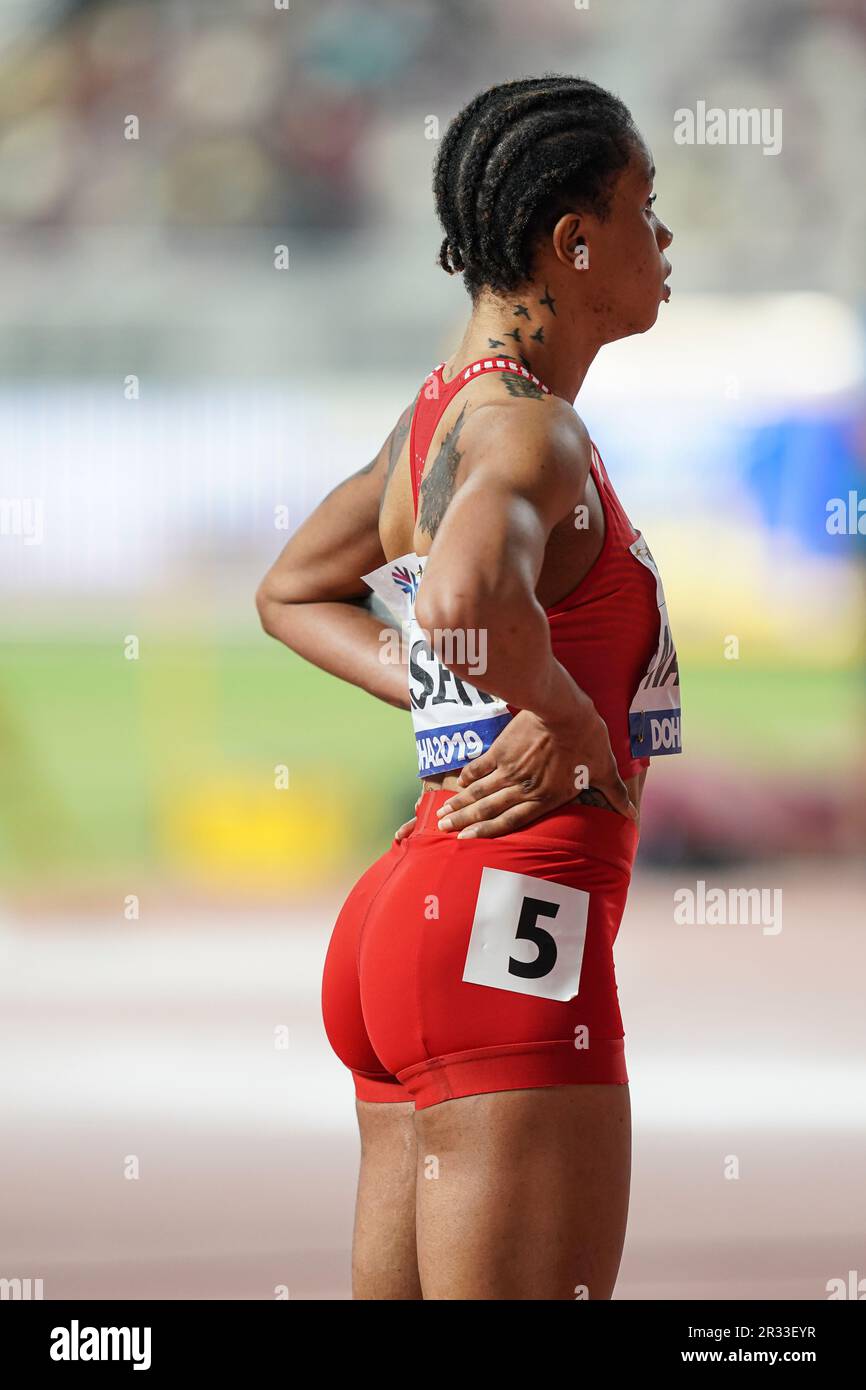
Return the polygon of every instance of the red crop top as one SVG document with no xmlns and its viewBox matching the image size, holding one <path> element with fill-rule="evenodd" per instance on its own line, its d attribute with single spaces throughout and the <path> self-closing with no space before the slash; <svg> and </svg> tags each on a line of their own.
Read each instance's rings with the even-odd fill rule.
<svg viewBox="0 0 866 1390">
<path fill-rule="evenodd" d="M 596 447 L 592 443 L 592 469 L 606 523 L 602 549 L 585 577 L 569 595 L 547 609 L 554 655 L 591 699 L 606 724 L 620 776 L 627 779 L 649 765 L 649 754 L 679 752 L 679 707 L 676 659 L 665 616 L 664 643 L 660 643 L 660 612 L 664 603 L 655 569 L 647 563 L 648 550 L 629 520 L 611 484 Z M 411 424 L 410 455 L 414 504 L 417 515 L 419 489 L 429 447 L 441 416 L 456 393 L 477 376 L 494 370 L 516 372 L 548 394 L 548 389 L 527 369 L 507 358 L 489 358 L 470 364 L 448 383 L 442 381 L 442 364 L 429 374 L 419 394 Z M 676 681 L 675 734 L 670 734 L 672 705 L 669 700 L 662 735 L 655 731 L 653 706 L 661 703 L 655 693 Z M 646 741 L 646 756 L 635 754 Z"/>
</svg>

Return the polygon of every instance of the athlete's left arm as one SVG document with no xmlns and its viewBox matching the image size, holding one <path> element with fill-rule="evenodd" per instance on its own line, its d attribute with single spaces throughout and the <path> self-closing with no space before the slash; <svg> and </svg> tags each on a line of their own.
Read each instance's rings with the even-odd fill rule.
<svg viewBox="0 0 866 1390">
<path fill-rule="evenodd" d="M 381 622 L 365 604 L 371 593 L 360 577 L 385 563 L 378 530 L 380 499 L 389 473 L 402 447 L 411 418 L 411 405 L 404 413 L 373 461 L 332 490 L 295 532 L 259 586 L 255 600 L 264 630 L 308 661 L 395 706 L 409 708 L 408 686 L 403 663 L 382 661 Z"/>
</svg>

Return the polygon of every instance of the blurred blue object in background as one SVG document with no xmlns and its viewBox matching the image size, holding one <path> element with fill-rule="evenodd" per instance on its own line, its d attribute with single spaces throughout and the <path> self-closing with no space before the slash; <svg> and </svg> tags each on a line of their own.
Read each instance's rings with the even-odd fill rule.
<svg viewBox="0 0 866 1390">
<path fill-rule="evenodd" d="M 780 528 L 794 534 L 809 550 L 837 556 L 842 561 L 853 553 L 863 554 L 866 547 L 866 520 L 861 531 L 846 536 L 844 551 L 839 536 L 827 529 L 829 499 L 847 500 L 851 491 L 864 495 L 863 441 L 866 436 L 866 419 L 859 405 L 846 412 L 823 415 L 790 415 L 744 431 L 742 442 L 745 462 L 745 476 L 760 507 L 761 517 L 770 537 Z"/>
</svg>

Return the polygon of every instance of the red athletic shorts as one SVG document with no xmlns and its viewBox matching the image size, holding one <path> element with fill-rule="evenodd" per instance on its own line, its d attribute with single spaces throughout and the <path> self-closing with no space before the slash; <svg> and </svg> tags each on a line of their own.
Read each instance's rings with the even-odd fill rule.
<svg viewBox="0 0 866 1390">
<path fill-rule="evenodd" d="M 365 872 L 350 893 L 335 924 L 325 963 L 322 994 L 323 1023 L 335 1053 L 353 1073 L 357 1098 L 366 1101 L 414 1101 L 417 1109 L 467 1095 L 542 1086 L 582 1083 L 627 1084 L 623 1030 L 614 971 L 613 946 L 625 906 L 638 835 L 634 822 L 610 810 L 571 803 L 519 831 L 496 838 L 460 840 L 437 827 L 436 811 L 453 791 L 425 791 L 412 836 L 397 842 Z"/>
</svg>

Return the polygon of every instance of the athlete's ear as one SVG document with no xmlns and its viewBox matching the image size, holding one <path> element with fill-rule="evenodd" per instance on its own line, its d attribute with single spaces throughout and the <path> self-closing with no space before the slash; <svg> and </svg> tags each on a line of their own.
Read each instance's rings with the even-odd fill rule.
<svg viewBox="0 0 866 1390">
<path fill-rule="evenodd" d="M 571 269 L 575 268 L 576 258 L 580 260 L 586 256 L 586 245 L 584 220 L 579 214 L 569 213 L 562 216 L 555 225 L 552 235 L 553 248 L 558 260 Z"/>
</svg>

